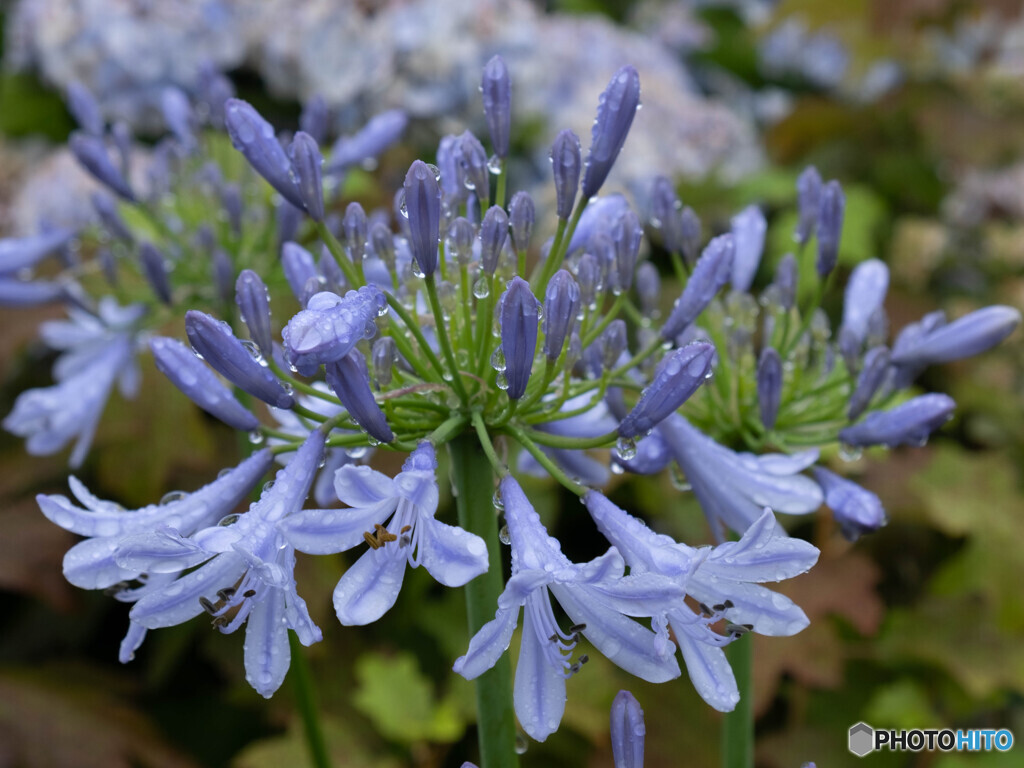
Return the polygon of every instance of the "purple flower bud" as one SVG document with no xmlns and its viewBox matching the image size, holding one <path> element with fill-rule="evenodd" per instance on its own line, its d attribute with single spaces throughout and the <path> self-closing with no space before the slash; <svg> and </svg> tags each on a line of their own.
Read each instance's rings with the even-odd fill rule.
<svg viewBox="0 0 1024 768">
<path fill-rule="evenodd" d="M 0 306 L 13 307 L 24 307 L 37 305 L 66 298 L 67 293 L 65 284 L 48 281 L 36 281 L 22 280 L 14 278 L 0 277 Z"/>
<path fill-rule="evenodd" d="M 483 106 L 495 154 L 501 158 L 507 157 L 509 153 L 511 126 L 511 83 L 507 67 L 501 55 L 495 55 L 488 62 L 484 68 L 481 85 Z"/>
<path fill-rule="evenodd" d="M 493 275 L 497 268 L 500 255 L 509 234 L 509 217 L 501 207 L 491 206 L 484 215 L 480 229 L 480 255 L 482 270 L 487 275 Z"/>
<path fill-rule="evenodd" d="M 290 287 L 297 300 L 301 302 L 306 285 L 311 278 L 318 278 L 318 273 L 313 255 L 303 247 L 293 242 L 287 242 L 282 245 L 281 260 L 284 273 Z"/>
<path fill-rule="evenodd" d="M 465 188 L 475 192 L 478 198 L 485 200 L 489 199 L 489 183 L 490 183 L 487 153 L 480 141 L 468 130 L 459 136 L 456 154 L 458 160 L 461 164 Z"/>
<path fill-rule="evenodd" d="M 74 231 L 63 229 L 56 229 L 26 237 L 0 239 L 0 274 L 16 272 L 34 265 L 49 254 L 61 248 L 69 242 L 75 235 Z"/>
<path fill-rule="evenodd" d="M 470 221 L 463 217 L 458 217 L 451 224 L 448 231 L 447 248 L 449 252 L 460 266 L 468 266 L 472 259 L 473 253 L 473 245 L 476 233 L 474 227 Z"/>
<path fill-rule="evenodd" d="M 824 492 L 826 505 L 831 508 L 844 536 L 851 541 L 856 540 L 861 534 L 875 531 L 887 523 L 887 516 L 878 496 L 857 484 L 821 467 L 814 467 L 813 471 L 815 478 Z"/>
<path fill-rule="evenodd" d="M 701 222 L 695 211 L 691 207 L 685 206 L 680 216 L 681 248 L 683 257 L 686 263 L 692 266 L 696 261 L 700 253 L 700 247 L 702 236 L 702 227 Z"/>
<path fill-rule="evenodd" d="M 367 219 L 364 209 L 358 202 L 352 202 L 347 206 L 342 224 L 345 244 L 352 262 L 357 264 L 362 262 L 365 254 L 368 231 Z"/>
<path fill-rule="evenodd" d="M 615 264 L 615 244 L 608 233 L 599 232 L 592 236 L 588 247 L 595 257 L 600 268 L 600 290 L 607 292 L 613 289 L 618 292 L 613 271 Z"/>
<path fill-rule="evenodd" d="M 72 133 L 69 142 L 69 149 L 78 161 L 94 178 L 124 199 L 130 202 L 135 202 L 135 196 L 121 172 L 112 162 L 102 139 L 95 136 L 76 131 Z"/>
<path fill-rule="evenodd" d="M 634 211 L 628 210 L 617 219 L 612 228 L 611 235 L 614 247 L 613 268 L 612 279 L 616 292 L 626 292 L 631 288 L 633 280 L 633 274 L 639 254 L 643 231 L 638 217 Z"/>
<path fill-rule="evenodd" d="M 370 338 L 376 333 L 375 320 L 387 305 L 386 296 L 374 285 L 367 285 L 356 291 L 350 291 L 343 297 L 326 292 L 318 293 L 311 298 L 306 308 L 291 318 L 282 333 L 289 360 L 305 375 L 311 375 L 319 365 L 340 360 L 363 338 Z"/>
<path fill-rule="evenodd" d="M 354 421 L 374 439 L 384 443 L 392 442 L 394 435 L 388 424 L 384 413 L 374 399 L 365 358 L 358 350 L 353 349 L 341 359 L 327 363 L 325 367 L 327 383 L 335 393 Z"/>
<path fill-rule="evenodd" d="M 535 220 L 535 208 L 533 198 L 526 191 L 519 191 L 513 196 L 509 205 L 509 223 L 513 247 L 518 253 L 528 250 Z"/>
<path fill-rule="evenodd" d="M 621 194 L 613 194 L 589 200 L 581 215 L 580 220 L 568 246 L 567 253 L 571 254 L 581 248 L 590 248 L 594 237 L 599 233 L 603 234 L 609 232 L 613 223 L 630 207 L 628 202 Z"/>
<path fill-rule="evenodd" d="M 508 382 L 507 394 L 510 399 L 517 400 L 524 395 L 531 372 L 536 347 L 539 321 L 539 303 L 532 293 L 527 282 L 518 276 L 512 278 L 507 289 L 501 298 L 500 311 L 500 325 L 502 349 L 504 354 L 506 367 L 505 372 Z"/>
<path fill-rule="evenodd" d="M 887 347 L 881 346 L 872 349 L 865 355 L 862 367 L 855 388 L 850 397 L 847 415 L 850 421 L 854 421 L 866 410 L 875 394 L 884 382 L 890 364 L 890 353 Z"/>
<path fill-rule="evenodd" d="M 170 86 L 163 89 L 161 96 L 161 110 L 165 123 L 175 137 L 185 149 L 191 149 L 195 144 L 195 138 L 193 128 L 195 120 L 188 97 L 180 88 Z"/>
<path fill-rule="evenodd" d="M 565 129 L 558 134 L 551 148 L 550 157 L 556 192 L 556 212 L 559 219 L 566 220 L 571 216 L 579 185 L 582 162 L 580 139 L 572 130 Z"/>
<path fill-rule="evenodd" d="M 287 200 L 282 198 L 276 206 L 275 213 L 277 232 L 277 241 L 279 249 L 283 244 L 296 238 L 302 221 L 302 211 Z"/>
<path fill-rule="evenodd" d="M 371 356 L 374 379 L 378 387 L 386 387 L 392 382 L 392 368 L 398 360 L 398 356 L 396 344 L 393 338 L 389 336 L 384 336 L 375 340 L 371 352 Z"/>
<path fill-rule="evenodd" d="M 682 206 L 673 184 L 667 177 L 660 175 L 655 177 L 651 191 L 650 210 L 650 227 L 660 233 L 661 243 L 664 248 L 671 253 L 680 253 L 682 249 Z"/>
<path fill-rule="evenodd" d="M 636 268 L 636 289 L 640 302 L 641 313 L 648 318 L 652 317 L 657 313 L 661 284 L 660 277 L 657 267 L 649 261 L 644 261 Z"/>
<path fill-rule="evenodd" d="M 672 340 L 686 329 L 703 311 L 715 296 L 730 279 L 735 249 L 734 236 L 727 234 L 712 239 L 698 260 L 683 292 L 675 304 L 661 331 L 662 338 Z"/>
<path fill-rule="evenodd" d="M 808 240 L 817 227 L 823 183 L 822 179 L 815 166 L 808 166 L 800 175 L 797 180 L 798 210 L 798 223 L 793 237 L 797 243 L 803 244 Z"/>
<path fill-rule="evenodd" d="M 295 187 L 306 211 L 314 221 L 322 221 L 324 217 L 324 206 L 322 176 L 322 168 L 323 160 L 317 142 L 308 134 L 301 131 L 295 135 L 289 149 Z"/>
<path fill-rule="evenodd" d="M 547 359 L 554 362 L 560 355 L 567 336 L 575 321 L 580 308 L 580 289 L 569 273 L 564 270 L 560 270 L 552 276 L 546 289 L 543 321 L 544 343 L 544 352 Z"/>
<path fill-rule="evenodd" d="M 370 229 L 369 238 L 374 253 L 390 270 L 394 270 L 395 260 L 395 254 L 394 235 L 385 223 L 381 222 L 375 222 Z"/>
<path fill-rule="evenodd" d="M 589 307 L 595 305 L 597 294 L 601 287 L 601 267 L 597 257 L 591 253 L 584 253 L 577 266 L 577 277 L 582 305 Z"/>
<path fill-rule="evenodd" d="M 872 412 L 860 423 L 843 429 L 839 433 L 839 442 L 852 446 L 884 445 L 891 448 L 901 444 L 923 445 L 930 434 L 951 418 L 956 403 L 945 394 L 932 393 L 916 397 L 886 412 Z"/>
<path fill-rule="evenodd" d="M 328 106 L 322 95 L 316 94 L 304 104 L 299 120 L 299 126 L 301 131 L 311 136 L 318 144 L 323 143 L 327 136 L 328 126 L 330 116 Z"/>
<path fill-rule="evenodd" d="M 770 431 L 774 428 L 781 400 L 783 381 L 783 372 L 781 359 L 777 351 L 771 347 L 765 347 L 760 355 L 757 371 L 757 390 L 760 415 L 762 423 L 766 429 Z"/>
<path fill-rule="evenodd" d="M 229 99 L 225 104 L 225 124 L 233 145 L 265 180 L 292 205 L 301 210 L 305 208 L 305 201 L 292 177 L 292 164 L 277 138 L 272 126 L 247 102 L 237 99 Z"/>
<path fill-rule="evenodd" d="M 439 142 L 436 158 L 441 177 L 440 183 L 447 200 L 463 200 L 466 196 L 468 191 L 465 185 L 465 176 L 459 152 L 460 137 L 448 133 Z"/>
<path fill-rule="evenodd" d="M 225 105 L 228 100 L 234 97 L 235 91 L 232 83 L 223 73 L 219 72 L 211 62 L 201 68 L 198 87 L 199 93 L 199 100 L 205 107 L 208 114 L 208 122 L 216 129 L 224 129 L 226 113 Z"/>
<path fill-rule="evenodd" d="M 610 721 L 612 749 L 615 768 L 644 768 L 644 744 L 646 731 L 643 711 L 637 701 L 629 691 L 621 690 L 616 696 L 612 704 Z"/>
<path fill-rule="evenodd" d="M 746 292 L 750 290 L 763 254 L 767 225 L 764 215 L 756 205 L 751 205 L 732 218 L 731 229 L 735 243 L 735 254 L 733 260 L 731 282 L 734 290 Z"/>
<path fill-rule="evenodd" d="M 230 256 L 224 249 L 216 247 L 212 255 L 212 274 L 213 284 L 219 297 L 222 301 L 227 302 L 231 300 L 236 275 L 234 266 Z"/>
<path fill-rule="evenodd" d="M 247 268 L 240 273 L 235 284 L 236 294 L 236 301 L 242 321 L 246 324 L 250 336 L 265 357 L 269 357 L 273 351 L 270 316 L 269 295 L 267 287 L 257 273 Z"/>
<path fill-rule="evenodd" d="M 241 236 L 243 209 L 243 201 L 240 186 L 235 183 L 228 183 L 221 188 L 220 195 L 220 200 L 232 231 L 233 235 L 237 238 Z"/>
<path fill-rule="evenodd" d="M 779 303 L 784 309 L 789 310 L 795 305 L 798 276 L 798 266 L 796 258 L 792 253 L 787 253 L 779 262 L 776 268 L 773 284 L 778 288 Z"/>
<path fill-rule="evenodd" d="M 627 328 L 624 320 L 620 318 L 612 321 L 602 333 L 599 339 L 603 368 L 608 371 L 614 368 L 627 347 Z"/>
<path fill-rule="evenodd" d="M 345 276 L 334 257 L 326 246 L 322 246 L 320 259 L 317 264 L 318 270 L 324 289 L 340 295 L 344 293 L 347 285 Z M 368 282 L 381 282 L 386 284 L 386 281 L 377 281 L 368 279 Z"/>
<path fill-rule="evenodd" d="M 149 341 L 156 366 L 171 382 L 199 407 L 235 429 L 251 431 L 259 428 L 259 420 L 241 405 L 224 385 L 194 353 L 178 340 L 164 337 L 156 337 Z"/>
<path fill-rule="evenodd" d="M 186 313 L 186 333 L 193 348 L 213 368 L 239 388 L 276 407 L 287 409 L 294 405 L 294 399 L 280 384 L 271 371 L 260 364 L 235 336 L 228 324 L 197 310 L 191 310 Z"/>
<path fill-rule="evenodd" d="M 993 305 L 970 313 L 954 321 L 923 334 L 908 344 L 902 345 L 892 356 L 892 363 L 908 366 L 922 366 L 948 362 L 972 356 L 992 348 L 1009 336 L 1021 321 L 1021 314 L 1017 309 L 1007 306 Z"/>
<path fill-rule="evenodd" d="M 882 307 L 889 283 L 889 269 L 883 262 L 877 259 L 869 259 L 857 265 L 851 273 L 845 289 L 842 322 L 841 327 L 848 330 L 860 344 L 867 337 L 869 321 L 872 315 Z"/>
<path fill-rule="evenodd" d="M 327 166 L 327 172 L 333 174 L 342 171 L 351 166 L 373 160 L 401 138 L 408 122 L 408 117 L 404 111 L 396 109 L 383 112 L 370 119 L 361 130 L 352 136 L 340 138 L 332 147 L 331 158 Z"/>
<path fill-rule="evenodd" d="M 431 275 L 436 271 L 438 264 L 441 190 L 432 170 L 420 160 L 416 160 L 412 164 L 405 178 L 404 186 L 405 200 L 410 236 L 410 249 L 422 275 Z"/>
<path fill-rule="evenodd" d="M 650 385 L 644 389 L 639 400 L 633 409 L 619 425 L 618 433 L 620 437 L 628 439 L 644 435 L 665 418 L 676 411 L 697 389 L 706 379 L 710 371 L 715 349 L 710 343 L 695 342 L 668 353 L 658 366 Z"/>
<path fill-rule="evenodd" d="M 141 243 L 139 252 L 141 268 L 147 281 L 159 300 L 165 304 L 170 305 L 172 301 L 171 290 L 168 271 L 163 254 L 152 244 L 148 242 Z"/>
<path fill-rule="evenodd" d="M 584 200 L 595 196 L 606 179 L 623 145 L 639 106 L 640 94 L 640 85 L 638 73 L 633 67 L 627 65 L 617 71 L 600 97 L 597 116 L 593 126 L 591 144 L 587 158 L 582 190 Z"/>
<path fill-rule="evenodd" d="M 843 223 L 845 207 L 845 196 L 838 181 L 833 180 L 825 184 L 821 193 L 817 230 L 818 251 L 816 265 L 818 275 L 824 279 L 835 267 L 838 260 L 838 252 Z"/>
<path fill-rule="evenodd" d="M 66 95 L 68 109 L 77 124 L 84 132 L 100 138 L 104 135 L 105 122 L 99 105 L 91 92 L 79 82 L 75 81 L 69 84 Z"/>
</svg>

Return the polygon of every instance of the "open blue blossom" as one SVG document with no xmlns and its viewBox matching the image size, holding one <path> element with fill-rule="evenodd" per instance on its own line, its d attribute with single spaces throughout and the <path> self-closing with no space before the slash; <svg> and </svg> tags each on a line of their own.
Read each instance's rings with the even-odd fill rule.
<svg viewBox="0 0 1024 768">
<path fill-rule="evenodd" d="M 371 547 L 343 574 L 334 591 L 334 605 L 340 622 L 345 625 L 364 625 L 376 621 L 394 605 L 402 584 L 406 567 L 423 566 L 438 582 L 451 587 L 461 586 L 489 569 L 486 545 L 481 537 L 434 519 L 438 503 L 437 464 L 433 447 L 425 441 L 407 459 L 401 472 L 393 479 L 367 467 L 347 465 L 336 471 L 335 482 L 336 496 L 350 508 L 337 510 L 307 510 L 281 520 L 278 526 L 287 540 L 300 551 L 318 555 L 346 551 L 364 542 Z"/>
<path fill-rule="evenodd" d="M 818 550 L 809 543 L 781 534 L 770 511 L 765 509 L 737 542 L 727 542 L 714 547 L 693 548 L 650 530 L 644 523 L 622 510 L 597 491 L 590 491 L 582 499 L 601 532 L 615 545 L 634 574 L 658 574 L 673 580 L 703 608 L 709 607 L 706 615 L 696 614 L 682 598 L 664 606 L 664 619 L 671 627 L 696 690 L 712 706 L 721 711 L 732 711 L 739 698 L 736 682 L 721 647 L 734 638 L 716 633 L 711 626 L 725 616 L 729 623 L 766 635 L 794 635 L 809 624 L 802 610 L 784 596 L 759 585 L 764 582 L 779 581 L 808 571 L 818 558 Z"/>
<path fill-rule="evenodd" d="M 495 619 L 483 626 L 470 642 L 467 654 L 456 660 L 453 670 L 471 680 L 491 668 L 508 647 L 522 607 L 523 630 L 514 688 L 515 712 L 526 733 L 541 742 L 558 728 L 566 703 L 566 679 L 580 667 L 570 659 L 581 633 L 610 660 L 627 671 L 651 682 L 663 682 L 678 676 L 679 671 L 664 627 L 656 633 L 627 617 L 660 616 L 667 601 L 681 600 L 684 591 L 669 580 L 651 573 L 624 576 L 624 561 L 614 548 L 587 564 L 573 564 L 562 554 L 558 541 L 548 535 L 538 515 L 513 477 L 507 476 L 501 482 L 500 490 L 512 546 L 512 574 L 498 602 Z M 574 624 L 566 633 L 555 620 L 549 596 L 554 596 Z"/>
<path fill-rule="evenodd" d="M 187 538 L 162 529 L 121 540 L 114 555 L 119 565 L 147 572 L 176 574 L 178 578 L 162 583 L 159 588 L 148 590 L 135 603 L 129 616 L 134 624 L 149 630 L 176 625 L 205 612 L 213 617 L 213 624 L 223 633 L 231 633 L 246 623 L 244 654 L 247 681 L 262 695 L 270 697 L 282 684 L 290 663 L 288 629 L 294 630 L 304 646 L 321 640 L 321 633 L 309 616 L 305 602 L 297 595 L 293 571 L 295 562 L 294 550 L 277 530 L 277 523 L 302 508 L 323 454 L 325 436 L 321 430 L 314 430 L 289 462 L 246 513 L 202 529 Z"/>
</svg>

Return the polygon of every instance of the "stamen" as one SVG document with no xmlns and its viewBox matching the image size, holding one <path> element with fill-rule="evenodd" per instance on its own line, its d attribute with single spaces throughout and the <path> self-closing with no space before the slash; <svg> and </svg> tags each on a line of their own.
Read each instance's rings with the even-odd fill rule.
<svg viewBox="0 0 1024 768">
<path fill-rule="evenodd" d="M 236 590 L 232 587 L 229 587 L 218 590 L 217 595 L 221 600 L 226 602 L 231 599 L 234 595 Z"/>
<path fill-rule="evenodd" d="M 406 533 L 411 530 L 412 530 L 412 526 L 410 525 L 405 525 L 400 529 L 400 533 Z"/>
<path fill-rule="evenodd" d="M 248 589 L 250 590 L 247 590 L 243 593 L 243 597 L 248 598 L 255 596 L 257 590 L 253 589 Z"/>
<path fill-rule="evenodd" d="M 382 525 L 378 523 L 375 527 L 376 536 L 377 540 L 381 546 L 389 542 L 398 540 L 397 536 L 391 533 Z"/>
<path fill-rule="evenodd" d="M 734 608 L 734 604 L 730 599 L 726 599 L 723 604 L 724 608 L 729 609 Z"/>
<path fill-rule="evenodd" d="M 377 540 L 373 534 L 369 532 L 364 532 L 363 537 L 367 544 L 374 550 L 379 549 L 382 545 Z"/>
<path fill-rule="evenodd" d="M 204 596 L 199 596 L 199 602 L 205 612 L 212 615 L 217 613 L 220 607 L 214 604 L 214 603 Z"/>
<path fill-rule="evenodd" d="M 712 612 L 710 608 L 702 602 L 698 604 L 701 611 L 705 616 L 711 616 Z"/>
</svg>

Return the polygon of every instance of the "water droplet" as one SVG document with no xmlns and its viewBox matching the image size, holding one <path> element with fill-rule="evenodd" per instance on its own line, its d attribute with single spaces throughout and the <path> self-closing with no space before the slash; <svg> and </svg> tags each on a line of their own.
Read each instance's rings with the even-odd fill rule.
<svg viewBox="0 0 1024 768">
<path fill-rule="evenodd" d="M 863 452 L 861 447 L 847 444 L 841 442 L 839 451 L 839 455 L 842 460 L 848 462 L 858 461 L 861 457 Z"/>
<path fill-rule="evenodd" d="M 503 525 L 499 531 L 499 539 L 502 544 L 507 545 L 511 545 L 511 539 L 508 527 L 507 525 Z"/>
<path fill-rule="evenodd" d="M 488 171 L 493 175 L 501 175 L 501 159 L 496 155 L 492 155 L 487 162 Z"/>
<path fill-rule="evenodd" d="M 263 443 L 265 439 L 264 434 L 258 430 L 254 430 L 249 433 L 248 438 L 250 443 L 254 445 L 259 445 Z"/>
<path fill-rule="evenodd" d="M 175 490 L 167 493 L 162 496 L 159 502 L 161 506 L 165 505 L 185 499 L 188 495 L 186 491 Z"/>
<path fill-rule="evenodd" d="M 216 525 L 223 527 L 229 526 L 237 522 L 240 518 L 240 514 L 230 514 L 223 517 Z"/>
<path fill-rule="evenodd" d="M 271 480 L 267 482 L 262 486 L 262 492 L 264 493 L 268 492 L 273 488 L 275 484 L 275 480 Z"/>
<path fill-rule="evenodd" d="M 367 454 L 369 449 L 365 446 L 351 446 L 346 451 L 347 455 L 352 459 L 357 461 L 364 458 Z"/>
<path fill-rule="evenodd" d="M 676 464 L 672 463 L 670 467 L 670 481 L 675 489 L 682 492 L 687 492 L 692 490 L 692 486 L 689 482 L 683 470 Z"/>
<path fill-rule="evenodd" d="M 509 388 L 509 382 L 507 377 L 503 371 L 497 373 L 495 382 L 498 389 L 504 391 Z"/>
<path fill-rule="evenodd" d="M 616 452 L 622 459 L 628 461 L 636 457 L 636 442 L 635 438 L 630 438 L 620 437 L 616 444 Z"/>
<path fill-rule="evenodd" d="M 503 511 L 505 507 L 504 506 L 503 500 L 500 494 L 500 490 L 496 489 L 492 496 L 492 503 L 496 510 Z"/>
<path fill-rule="evenodd" d="M 257 344 L 251 340 L 242 340 L 242 344 L 256 362 L 262 362 L 262 354 Z"/>
<path fill-rule="evenodd" d="M 472 288 L 474 296 L 478 299 L 484 299 L 488 297 L 490 293 L 490 280 L 485 276 L 480 276 L 474 283 Z"/>
<path fill-rule="evenodd" d="M 526 753 L 528 749 L 528 742 L 526 737 L 522 733 L 517 733 L 514 742 L 514 750 L 517 755 L 522 755 Z"/>
<path fill-rule="evenodd" d="M 218 479 L 223 478 L 232 472 L 232 468 L 224 468 L 219 471 L 218 476 L 217 474 Z"/>
<path fill-rule="evenodd" d="M 615 475 L 620 475 L 624 474 L 625 470 L 623 466 L 619 463 L 613 459 L 610 463 L 610 471 Z"/>
<path fill-rule="evenodd" d="M 495 371 L 502 372 L 506 371 L 506 362 L 504 353 L 502 347 L 499 347 L 495 349 L 491 357 L 491 366 Z"/>
<path fill-rule="evenodd" d="M 438 166 L 431 164 L 426 164 L 427 168 L 432 172 L 436 181 L 440 182 L 441 178 L 441 172 Z"/>
</svg>

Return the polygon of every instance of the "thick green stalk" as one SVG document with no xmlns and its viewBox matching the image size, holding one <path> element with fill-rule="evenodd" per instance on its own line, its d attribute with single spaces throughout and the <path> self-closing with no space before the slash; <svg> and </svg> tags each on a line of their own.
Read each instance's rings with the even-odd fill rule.
<svg viewBox="0 0 1024 768">
<path fill-rule="evenodd" d="M 741 698 L 735 709 L 724 716 L 722 731 L 721 764 L 723 768 L 754 768 L 754 730 L 752 674 L 753 666 L 753 637 L 743 637 L 727 647 L 726 653 L 733 670 Z"/>
<path fill-rule="evenodd" d="M 290 672 L 296 700 L 302 719 L 304 732 L 310 754 L 311 762 L 314 768 L 332 768 L 317 713 L 316 696 L 307 658 L 303 647 L 293 631 L 288 631 L 291 654 Z"/>
<path fill-rule="evenodd" d="M 487 480 L 493 476 L 492 465 L 473 433 L 466 433 L 448 443 L 452 466 L 452 478 L 460 526 L 482 537 L 487 545 L 490 566 L 488 571 L 469 582 L 465 588 L 469 630 L 471 637 L 494 617 L 498 598 L 503 589 L 502 562 L 496 515 L 492 500 L 492 483 Z M 503 654 L 493 668 L 475 680 L 478 718 L 478 732 L 481 768 L 516 768 L 518 760 L 515 750 L 515 721 L 512 698 L 512 677 L 508 654 Z"/>
</svg>

